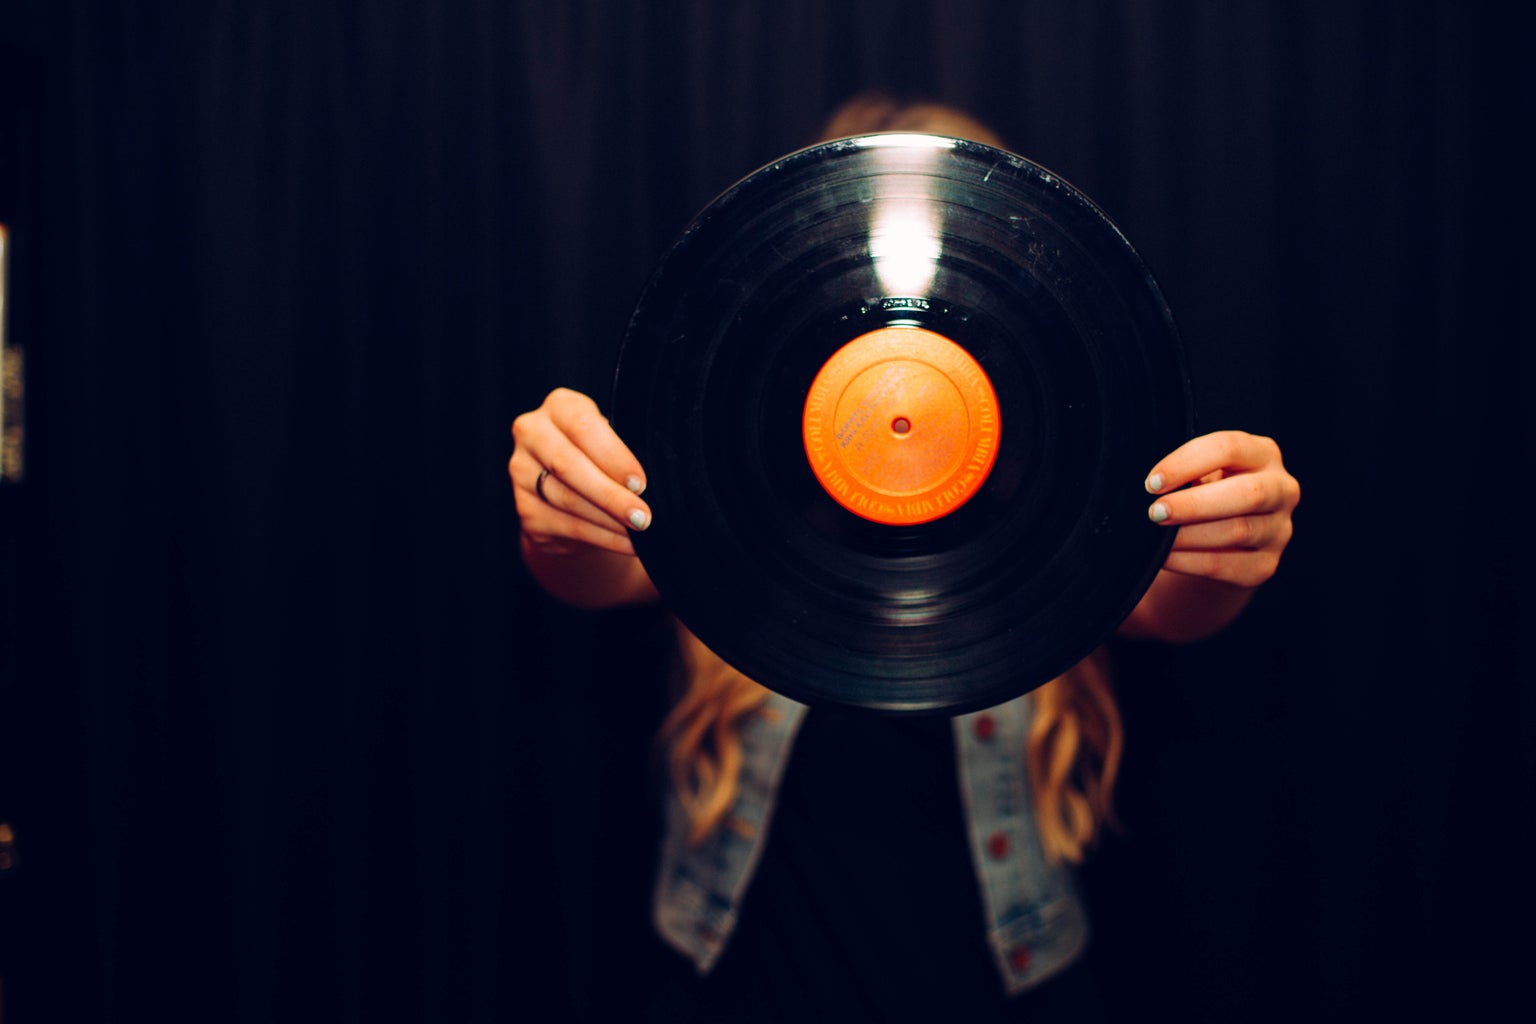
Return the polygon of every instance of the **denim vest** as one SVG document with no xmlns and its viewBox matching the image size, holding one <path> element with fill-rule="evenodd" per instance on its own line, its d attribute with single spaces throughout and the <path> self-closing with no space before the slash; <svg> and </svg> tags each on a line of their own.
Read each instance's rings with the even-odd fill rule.
<svg viewBox="0 0 1536 1024">
<path fill-rule="evenodd" d="M 1033 705 L 1027 695 L 982 712 L 956 717 L 953 722 L 967 829 L 988 927 L 988 941 L 1006 991 L 1012 996 L 1034 986 L 1069 966 L 1081 953 L 1089 936 L 1086 917 L 1067 868 L 1047 863 L 1039 837 L 1024 762 L 1025 741 Z M 740 736 L 743 743 L 740 794 L 725 823 L 695 849 L 687 844 L 687 817 L 675 794 L 667 801 L 666 826 L 652 909 L 658 933 L 705 974 L 714 967 L 735 927 L 747 889 L 763 851 L 777 793 L 795 737 L 807 707 L 773 693 L 763 707 L 746 719 Z"/>
</svg>

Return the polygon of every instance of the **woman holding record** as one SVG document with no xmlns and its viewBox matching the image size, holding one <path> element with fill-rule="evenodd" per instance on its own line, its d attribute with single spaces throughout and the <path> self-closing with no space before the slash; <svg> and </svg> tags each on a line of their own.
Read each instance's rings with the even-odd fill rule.
<svg viewBox="0 0 1536 1024">
<path fill-rule="evenodd" d="M 1079 966 L 1088 930 L 1071 875 L 1108 821 L 1123 735 L 1104 659 L 1097 651 L 1057 679 L 1022 697 L 956 718 L 876 715 L 834 707 L 805 708 L 734 670 L 678 624 L 679 694 L 660 730 L 671 789 L 654 902 L 655 928 L 676 954 L 677 971 L 657 983 L 652 1020 L 1088 1020 L 1102 1013 L 1091 980 Z M 1300 492 L 1274 441 L 1233 430 L 1195 437 L 1146 468 L 1147 516 L 1158 528 L 1178 531 L 1154 582 L 1119 628 L 1117 635 L 1179 644 L 1210 637 L 1233 621 L 1279 564 Z M 657 603 L 659 596 L 630 539 L 651 526 L 646 470 L 589 396 L 559 388 L 513 424 L 515 448 L 509 464 L 527 569 L 550 595 L 584 609 Z M 833 115 L 826 139 L 882 131 L 932 132 L 1001 147 L 993 132 L 957 111 L 933 105 L 901 106 L 881 97 L 859 97 Z"/>
</svg>

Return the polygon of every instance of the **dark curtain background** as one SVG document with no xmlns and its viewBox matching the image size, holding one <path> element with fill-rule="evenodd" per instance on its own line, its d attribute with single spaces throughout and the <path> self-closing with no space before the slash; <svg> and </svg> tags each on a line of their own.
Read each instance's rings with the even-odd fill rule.
<svg viewBox="0 0 1536 1024">
<path fill-rule="evenodd" d="M 1532 691 L 1521 648 L 1532 633 L 1525 490 L 1531 477 L 1531 192 L 1520 141 L 1530 134 L 1529 32 L 1491 6 L 1445 3 L 815 2 L 87 3 L 20 1 L 0 14 L 11 143 L 12 334 L 27 345 L 30 414 L 28 479 L 4 488 L 4 674 L 0 687 L 0 817 L 16 829 L 20 865 L 0 876 L 0 981 L 8 1021 L 618 1019 L 647 966 L 648 741 L 658 713 L 653 632 L 643 616 L 579 616 L 543 601 L 520 570 L 506 472 L 509 421 L 561 382 L 602 394 L 629 309 L 650 268 L 694 211 L 741 174 L 809 140 L 834 103 L 870 85 L 964 105 L 1108 209 L 1158 274 L 1186 337 L 1205 429 L 1238 426 L 1279 437 L 1305 494 L 1288 560 L 1238 629 L 1199 649 L 1127 651 L 1122 686 L 1131 732 L 1121 834 L 1088 873 L 1113 1009 L 1207 1020 L 1353 1019 L 1371 1009 L 1483 1016 L 1529 959 Z"/>
</svg>

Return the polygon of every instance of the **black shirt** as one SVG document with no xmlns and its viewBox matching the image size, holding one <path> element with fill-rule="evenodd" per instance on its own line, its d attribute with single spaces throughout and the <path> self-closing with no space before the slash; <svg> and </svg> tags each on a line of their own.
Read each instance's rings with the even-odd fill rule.
<svg viewBox="0 0 1536 1024">
<path fill-rule="evenodd" d="M 807 713 L 787 768 L 764 852 L 745 899 L 738 926 L 714 972 L 700 980 L 680 956 L 664 978 L 654 1020 L 697 1021 L 1001 1021 L 1064 1019 L 1093 1021 L 1099 1014 L 1095 993 L 1083 970 L 1075 969 L 1014 999 L 1007 998 L 986 942 L 982 900 L 965 833 L 951 721 L 943 718 L 887 717 L 817 707 Z"/>
</svg>

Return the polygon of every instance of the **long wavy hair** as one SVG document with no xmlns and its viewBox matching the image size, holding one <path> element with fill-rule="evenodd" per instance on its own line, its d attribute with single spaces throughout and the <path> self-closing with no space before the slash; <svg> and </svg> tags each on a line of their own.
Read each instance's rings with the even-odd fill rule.
<svg viewBox="0 0 1536 1024">
<path fill-rule="evenodd" d="M 1107 656 L 1101 649 L 1029 696 L 1034 702 L 1032 722 L 1021 756 L 1025 761 L 1046 856 L 1057 862 L 1080 863 L 1104 827 L 1113 823 L 1112 795 L 1123 749 L 1123 726 L 1113 694 Z M 731 826 L 730 810 L 738 797 L 742 755 L 740 731 L 748 716 L 773 713 L 765 703 L 769 691 L 724 662 L 682 625 L 677 623 L 681 693 L 660 727 L 668 774 L 690 822 L 690 843 L 700 844 L 719 828 Z M 862 93 L 839 107 L 824 124 L 822 140 L 881 131 L 934 132 L 1004 147 L 992 129 L 954 108 L 932 103 L 903 104 L 881 93 Z"/>
<path fill-rule="evenodd" d="M 1123 747 L 1123 732 L 1106 658 L 1102 648 L 1030 695 L 1034 703 L 1032 722 L 1022 751 L 1044 850 L 1052 862 L 1080 863 L 1105 826 L 1113 823 L 1112 795 Z M 730 811 L 738 796 L 742 756 L 740 729 L 750 715 L 775 713 L 765 703 L 769 691 L 728 664 L 678 624 L 682 692 L 660 727 L 668 775 L 690 823 L 689 842 L 697 846 L 719 828 L 732 826 Z"/>
</svg>

